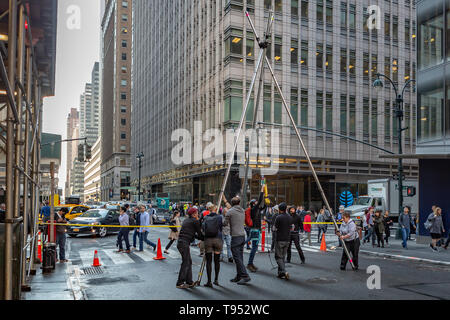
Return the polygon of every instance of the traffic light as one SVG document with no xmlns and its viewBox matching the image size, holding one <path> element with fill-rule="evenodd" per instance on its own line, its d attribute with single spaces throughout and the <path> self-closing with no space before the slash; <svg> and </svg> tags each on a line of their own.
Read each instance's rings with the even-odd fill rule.
<svg viewBox="0 0 450 320">
<path fill-rule="evenodd" d="M 412 197 L 416 195 L 416 188 L 412 186 L 411 187 L 407 187 L 407 195 L 408 197 Z"/>
<path fill-rule="evenodd" d="M 92 148 L 90 145 L 86 144 L 85 156 L 86 160 L 90 160 L 92 157 L 91 147 Z"/>
<path fill-rule="evenodd" d="M 77 157 L 79 162 L 84 162 L 85 158 L 84 160 L 84 144 L 79 144 L 78 147 L 78 157 Z"/>
</svg>

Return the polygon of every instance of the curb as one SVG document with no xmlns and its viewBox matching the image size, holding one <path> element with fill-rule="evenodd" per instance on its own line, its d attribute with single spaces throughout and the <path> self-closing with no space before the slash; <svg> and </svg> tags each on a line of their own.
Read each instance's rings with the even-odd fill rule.
<svg viewBox="0 0 450 320">
<path fill-rule="evenodd" d="M 433 260 L 429 259 L 413 257 L 404 256 L 392 254 L 374 252 L 370 251 L 362 250 L 360 250 L 360 253 L 363 253 L 369 255 L 382 257 L 398 259 L 406 261 L 408 261 L 425 262 L 435 264 L 437 265 L 450 266 L 450 262 Z"/>
</svg>

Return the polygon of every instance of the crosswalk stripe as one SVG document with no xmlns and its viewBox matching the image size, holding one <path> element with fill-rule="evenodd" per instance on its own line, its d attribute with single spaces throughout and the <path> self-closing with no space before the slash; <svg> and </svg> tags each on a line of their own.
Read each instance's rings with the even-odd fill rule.
<svg viewBox="0 0 450 320">
<path fill-rule="evenodd" d="M 156 261 L 153 258 L 157 256 L 155 254 L 145 250 L 141 252 L 139 251 L 133 251 L 133 254 L 137 256 L 147 262 L 150 261 Z"/>
<path fill-rule="evenodd" d="M 115 264 L 127 264 L 134 263 L 134 260 L 126 254 L 124 253 L 118 253 L 113 251 L 115 250 L 101 250 L 108 255 L 110 259 L 114 261 Z"/>
</svg>

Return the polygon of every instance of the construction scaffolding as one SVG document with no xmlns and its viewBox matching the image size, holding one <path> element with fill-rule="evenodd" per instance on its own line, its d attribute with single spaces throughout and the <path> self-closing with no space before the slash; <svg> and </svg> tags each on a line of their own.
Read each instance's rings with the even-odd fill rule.
<svg viewBox="0 0 450 320">
<path fill-rule="evenodd" d="M 0 223 L 0 289 L 0 299 L 7 300 L 20 299 L 21 290 L 29 290 L 28 277 L 35 273 L 35 265 L 37 261 L 37 241 L 40 187 L 40 138 L 42 131 L 42 111 L 43 97 L 54 95 L 54 78 L 56 51 L 56 26 L 57 0 L 31 0 L 27 1 L 3 0 L 0 4 L 0 120 L 0 166 L 6 169 L 6 175 L 0 175 L 0 183 L 5 191 L 6 210 L 4 223 Z"/>
</svg>

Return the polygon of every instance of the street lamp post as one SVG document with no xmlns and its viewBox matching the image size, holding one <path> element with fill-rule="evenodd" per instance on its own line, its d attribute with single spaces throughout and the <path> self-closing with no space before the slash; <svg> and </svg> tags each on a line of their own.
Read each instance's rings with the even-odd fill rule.
<svg viewBox="0 0 450 320">
<path fill-rule="evenodd" d="M 399 181 L 398 185 L 399 193 L 399 214 L 401 214 L 403 206 L 403 177 L 404 179 L 403 171 L 403 167 L 401 155 L 403 154 L 402 145 L 402 132 L 410 128 L 402 128 L 402 122 L 404 114 L 403 107 L 403 103 L 404 101 L 403 96 L 405 90 L 409 84 L 416 81 L 412 79 L 408 80 L 404 85 L 400 95 L 397 87 L 391 79 L 387 76 L 383 74 L 378 73 L 377 78 L 374 82 L 373 86 L 376 88 L 383 88 L 383 83 L 380 77 L 383 77 L 389 81 L 393 87 L 396 95 L 395 105 L 394 109 L 396 118 L 398 122 L 397 129 L 399 157 L 398 162 L 398 177 Z"/>
<path fill-rule="evenodd" d="M 140 197 L 141 193 L 140 191 L 141 187 L 141 163 L 142 159 L 144 156 L 143 152 L 141 152 L 135 157 L 139 160 L 138 171 L 139 172 L 138 175 L 139 176 L 138 179 L 139 179 L 138 184 L 138 201 L 140 201 Z"/>
</svg>

